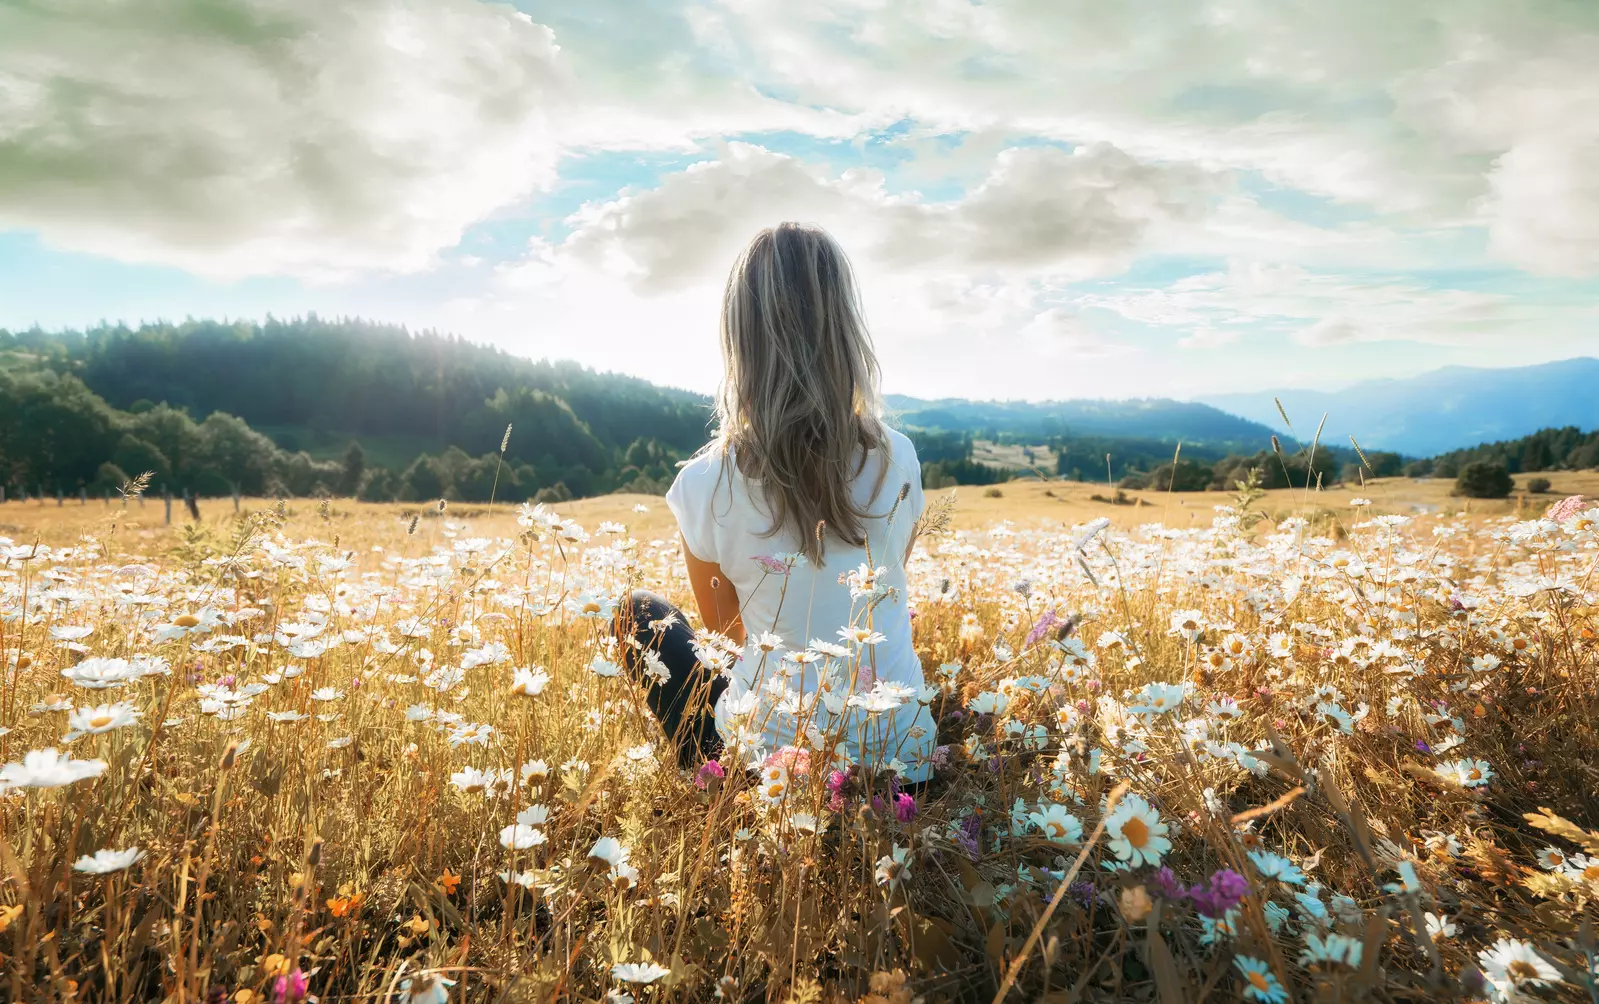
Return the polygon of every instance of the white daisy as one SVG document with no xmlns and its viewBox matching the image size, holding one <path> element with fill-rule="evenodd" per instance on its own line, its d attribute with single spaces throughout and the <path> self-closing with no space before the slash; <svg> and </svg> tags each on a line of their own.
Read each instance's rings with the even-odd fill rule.
<svg viewBox="0 0 1599 1004">
<path fill-rule="evenodd" d="M 130 848 L 123 850 L 100 849 L 91 856 L 82 856 L 72 865 L 75 871 L 94 874 L 106 874 L 126 869 L 145 856 L 145 852 L 137 848 Z"/>
<path fill-rule="evenodd" d="M 62 738 L 62 742 L 70 742 L 84 735 L 100 734 L 136 724 L 141 713 L 128 703 L 118 703 L 76 709 L 70 714 L 68 722 L 69 730 Z"/>
<path fill-rule="evenodd" d="M 1158 865 L 1165 852 L 1171 848 L 1167 824 L 1163 823 L 1154 808 L 1141 795 L 1129 794 L 1123 797 L 1106 821 L 1106 832 L 1109 838 L 1108 845 L 1117 858 L 1133 866 L 1143 864 Z"/>
</svg>

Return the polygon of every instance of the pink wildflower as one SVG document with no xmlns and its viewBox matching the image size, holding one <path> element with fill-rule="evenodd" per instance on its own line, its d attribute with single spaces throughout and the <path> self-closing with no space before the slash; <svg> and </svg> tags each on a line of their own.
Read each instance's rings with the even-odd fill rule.
<svg viewBox="0 0 1599 1004">
<path fill-rule="evenodd" d="M 788 575 L 790 570 L 788 565 L 774 555 L 756 555 L 751 559 L 761 566 L 766 573 L 777 575 Z"/>
<path fill-rule="evenodd" d="M 725 778 L 725 770 L 718 761 L 709 761 L 702 765 L 697 774 L 694 785 L 701 789 L 707 789 L 713 780 L 720 780 Z"/>
<path fill-rule="evenodd" d="M 1546 518 L 1559 522 L 1564 522 L 1584 511 L 1587 507 L 1585 496 L 1581 495 L 1573 495 L 1553 504 L 1547 512 Z"/>
<path fill-rule="evenodd" d="M 810 770 L 810 751 L 788 745 L 767 756 L 761 766 L 766 767 L 779 765 L 787 769 L 791 776 L 798 777 L 808 777 Z"/>
<path fill-rule="evenodd" d="M 306 998 L 308 991 L 308 980 L 302 971 L 297 968 L 290 973 L 277 977 L 274 986 L 273 1000 L 274 1004 L 298 1004 Z"/>
</svg>

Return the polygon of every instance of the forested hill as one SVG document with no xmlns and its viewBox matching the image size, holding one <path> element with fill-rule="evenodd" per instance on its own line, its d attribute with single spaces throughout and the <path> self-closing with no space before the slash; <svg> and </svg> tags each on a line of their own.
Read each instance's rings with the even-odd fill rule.
<svg viewBox="0 0 1599 1004">
<path fill-rule="evenodd" d="M 195 415 L 224 410 L 260 427 L 297 426 L 361 435 L 405 435 L 442 439 L 473 454 L 497 448 L 507 421 L 526 424 L 526 440 L 548 439 L 554 444 L 566 437 L 531 435 L 547 424 L 570 425 L 570 419 L 537 395 L 559 398 L 603 446 L 625 447 L 645 430 L 674 449 L 696 449 L 705 439 L 707 411 L 704 397 L 657 386 L 637 378 L 587 370 L 576 364 L 529 360 L 452 336 L 360 322 L 326 322 L 313 317 L 304 320 L 231 325 L 202 321 L 175 327 L 117 328 L 61 337 L 86 384 L 115 407 L 129 409 L 142 399 L 186 408 Z"/>
<path fill-rule="evenodd" d="M 463 480 L 481 480 L 485 458 L 497 456 L 507 425 L 512 425 L 499 497 L 525 496 L 541 489 L 590 495 L 631 484 L 648 491 L 671 477 L 672 462 L 705 442 L 709 409 L 705 397 L 571 364 L 531 361 L 454 337 L 359 321 L 331 321 L 313 317 L 286 321 L 102 327 L 88 331 L 0 333 L 0 409 L 0 482 L 49 489 L 99 483 L 117 472 L 98 470 L 103 461 L 129 474 L 149 463 L 161 482 L 193 490 L 297 491 L 307 468 L 326 468 L 308 476 L 332 491 L 359 476 L 371 497 L 445 494 Z M 61 443 L 42 456 L 18 425 L 32 414 L 21 402 L 49 397 L 55 409 L 76 408 L 80 444 Z M 254 438 L 247 445 L 208 443 L 203 420 L 214 412 L 244 420 Z M 350 441 L 362 443 L 361 457 L 345 461 Z"/>
</svg>

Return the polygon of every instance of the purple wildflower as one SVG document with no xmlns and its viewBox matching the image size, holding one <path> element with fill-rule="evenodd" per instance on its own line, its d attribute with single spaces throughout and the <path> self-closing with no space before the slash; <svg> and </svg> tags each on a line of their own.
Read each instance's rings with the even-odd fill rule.
<svg viewBox="0 0 1599 1004">
<path fill-rule="evenodd" d="M 848 792 L 851 786 L 852 776 L 855 769 L 852 765 L 848 771 L 836 769 L 830 773 L 825 783 L 825 788 L 828 794 L 827 809 L 835 812 L 842 811 L 846 803 Z"/>
<path fill-rule="evenodd" d="M 914 797 L 905 793 L 900 793 L 895 799 L 895 811 L 896 817 L 900 823 L 905 824 L 911 822 L 917 815 L 918 807 Z"/>
<path fill-rule="evenodd" d="M 1202 915 L 1216 919 L 1220 919 L 1237 906 L 1249 890 L 1248 880 L 1237 872 L 1223 868 L 1212 874 L 1208 886 L 1195 885 L 1188 890 L 1188 894 L 1194 905 L 1195 910 Z"/>
<path fill-rule="evenodd" d="M 1092 905 L 1096 891 L 1093 882 L 1086 880 L 1072 882 L 1067 891 L 1080 905 L 1086 908 Z"/>
<path fill-rule="evenodd" d="M 1170 868 L 1163 866 L 1146 880 L 1147 884 L 1160 898 L 1175 902 L 1187 897 L 1187 892 Z"/>
<path fill-rule="evenodd" d="M 974 815 L 969 815 L 962 820 L 959 832 L 953 835 L 952 841 L 966 853 L 969 859 L 975 862 L 979 859 L 980 851 L 979 837 L 981 824 L 979 818 Z"/>
<path fill-rule="evenodd" d="M 1026 636 L 1024 644 L 1024 648 L 1030 647 L 1037 643 L 1050 630 L 1062 622 L 1054 609 L 1050 609 L 1040 616 L 1036 623 Z"/>
</svg>

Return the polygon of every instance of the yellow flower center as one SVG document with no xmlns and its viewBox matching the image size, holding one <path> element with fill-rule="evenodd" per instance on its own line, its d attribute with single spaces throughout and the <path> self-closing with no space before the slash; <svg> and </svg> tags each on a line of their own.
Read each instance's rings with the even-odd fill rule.
<svg viewBox="0 0 1599 1004">
<path fill-rule="evenodd" d="M 1481 780 L 1482 776 L 1481 769 L 1474 767 L 1468 770 L 1466 777 L 1470 780 Z"/>
<path fill-rule="evenodd" d="M 1529 962 L 1517 959 L 1509 963 L 1506 968 L 1506 972 L 1517 981 L 1538 977 L 1538 970 Z"/>
<path fill-rule="evenodd" d="M 1259 972 L 1251 971 L 1247 973 L 1247 978 L 1252 987 L 1258 991 L 1264 993 L 1269 991 L 1269 983 L 1263 974 Z"/>
<path fill-rule="evenodd" d="M 600 604 L 592 600 L 586 603 L 585 603 L 582 609 L 584 613 L 598 613 L 601 609 Z"/>
<path fill-rule="evenodd" d="M 1122 835 L 1134 849 L 1142 849 L 1147 845 L 1150 834 L 1150 828 L 1141 818 L 1134 816 L 1125 821 L 1122 827 Z"/>
<path fill-rule="evenodd" d="M 1582 874 L 1584 879 L 1590 881 L 1599 881 L 1599 864 L 1591 864 L 1584 868 Z"/>
<path fill-rule="evenodd" d="M 175 618 L 174 622 L 178 627 L 188 628 L 196 626 L 199 622 L 199 618 L 192 614 L 185 613 Z"/>
<path fill-rule="evenodd" d="M 89 724 L 91 728 L 96 729 L 102 728 L 108 725 L 113 721 L 111 715 L 98 715 L 90 720 Z"/>
<path fill-rule="evenodd" d="M 1047 824 L 1047 829 L 1051 837 L 1062 837 L 1066 834 L 1064 825 L 1057 821 L 1052 821 Z"/>
</svg>

